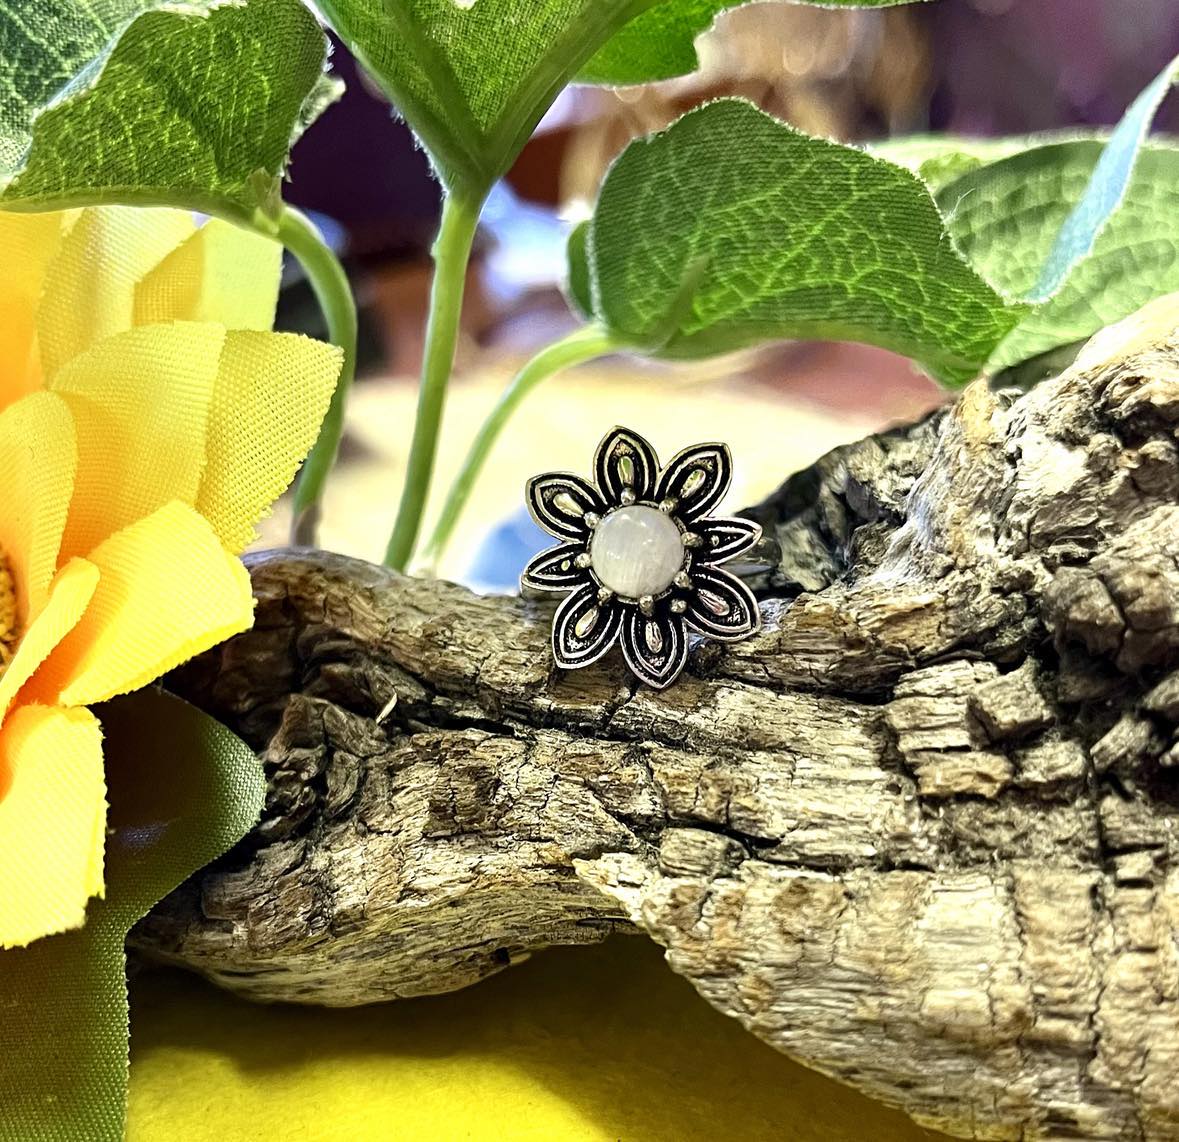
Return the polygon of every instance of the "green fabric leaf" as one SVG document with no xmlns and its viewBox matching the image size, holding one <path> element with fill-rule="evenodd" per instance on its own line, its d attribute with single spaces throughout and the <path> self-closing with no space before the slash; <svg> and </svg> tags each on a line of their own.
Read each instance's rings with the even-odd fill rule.
<svg viewBox="0 0 1179 1142">
<path fill-rule="evenodd" d="M 970 171 L 1027 150 L 1057 142 L 1100 137 L 1091 133 L 1083 135 L 1075 131 L 1041 132 L 1033 135 L 992 138 L 934 134 L 902 136 L 868 144 L 870 153 L 911 170 L 920 176 L 935 193 L 950 182 Z"/>
<path fill-rule="evenodd" d="M 594 311 L 591 274 L 588 257 L 588 245 L 590 226 L 589 221 L 582 221 L 571 231 L 567 244 L 568 271 L 565 291 L 571 307 L 581 316 L 591 320 Z"/>
<path fill-rule="evenodd" d="M 621 28 L 584 66 L 577 78 L 579 82 L 615 86 L 633 85 L 689 74 L 699 66 L 695 45 L 696 38 L 708 30 L 721 12 L 743 5 L 751 0 L 666 0 L 654 5 Z M 821 0 L 824 7 L 880 8 L 905 3 L 910 0 Z"/>
<path fill-rule="evenodd" d="M 1082 196 L 1067 217 L 1056 237 L 1030 296 L 1031 300 L 1044 301 L 1059 291 L 1075 266 L 1090 253 L 1098 236 L 1122 202 L 1133 173 L 1139 153 L 1148 133 L 1158 107 L 1179 74 L 1178 56 L 1139 95 L 1125 114 L 1105 146 Z"/>
<path fill-rule="evenodd" d="M 1026 307 L 1005 302 L 954 250 L 930 193 L 914 174 L 857 149 L 806 136 L 740 100 L 725 99 L 690 112 L 662 133 L 632 142 L 606 174 L 586 245 L 596 319 L 620 340 L 669 357 L 699 357 L 778 338 L 822 338 L 865 341 L 912 356 L 946 384 L 970 381 L 995 346 L 1022 317 Z"/>
<path fill-rule="evenodd" d="M 261 764 L 252 750 L 225 727 L 181 700 L 153 687 L 95 708 L 102 722 L 109 802 L 105 899 L 90 902 L 85 928 L 0 953 L 0 1131 L 1 1142 L 122 1142 L 128 1074 L 128 1024 L 124 942 L 127 932 L 158 900 L 245 835 L 259 817 L 266 787 Z"/>
<path fill-rule="evenodd" d="M 1097 330 L 1132 313 L 1154 297 L 1179 289 L 1179 216 L 1175 208 L 1175 188 L 1179 183 L 1179 148 L 1162 142 L 1148 142 L 1142 149 L 1120 206 L 1094 241 L 1090 254 L 1074 266 L 1057 295 L 1034 309 L 997 348 L 989 362 L 992 369 L 1006 368 L 1053 349 L 1091 336 Z M 1039 147 L 981 167 L 948 184 L 937 194 L 955 242 L 976 269 L 1001 290 L 1018 297 L 1033 291 L 1056 237 L 1072 209 L 1081 201 L 1103 149 L 1099 140 L 1086 140 Z"/>
<path fill-rule="evenodd" d="M 346 44 L 378 82 L 426 147 L 445 186 L 479 199 L 509 167 L 547 109 L 584 66 L 580 81 L 612 84 L 641 82 L 690 71 L 696 66 L 693 38 L 711 23 L 717 13 L 743 0 L 530 0 L 525 15 L 518 0 L 320 0 L 317 5 Z M 907 0 L 823 0 L 835 6 L 874 7 L 903 3 Z"/>
<path fill-rule="evenodd" d="M 472 4 L 451 0 L 320 0 L 318 5 L 342 39 L 375 78 L 426 147 L 444 184 L 479 198 L 509 166 L 548 107 L 580 67 L 605 40 L 651 0 L 531 0 L 524 15 L 519 0 L 480 0 Z"/>
<path fill-rule="evenodd" d="M 247 222 L 258 208 L 273 207 L 292 141 L 339 92 L 339 85 L 323 78 L 327 40 L 310 11 L 297 0 L 193 0 L 164 6 L 161 0 L 47 0 L 31 6 L 22 0 L 0 0 L 0 207 L 45 210 L 103 201 L 194 208 Z"/>
</svg>

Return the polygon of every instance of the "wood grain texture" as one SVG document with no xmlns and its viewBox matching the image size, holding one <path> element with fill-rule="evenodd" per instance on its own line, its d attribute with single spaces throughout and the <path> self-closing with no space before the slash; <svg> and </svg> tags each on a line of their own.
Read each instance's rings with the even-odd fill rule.
<svg viewBox="0 0 1179 1142">
<path fill-rule="evenodd" d="M 175 676 L 176 688 L 237 728 L 264 754 L 271 785 L 264 821 L 247 843 L 171 895 L 133 934 L 134 946 L 255 998 L 343 1005 L 463 988 L 544 946 L 596 941 L 615 929 L 646 931 L 707 1000 L 774 1046 L 948 1133 L 982 1139 L 1179 1139 L 1179 306 L 1171 299 L 1096 337 L 1070 371 L 1024 395 L 971 386 L 953 407 L 922 423 L 837 450 L 751 511 L 782 543 L 782 565 L 760 585 L 764 633 L 732 648 L 700 643 L 682 680 L 662 694 L 636 688 L 617 661 L 568 675 L 551 670 L 543 605 L 475 594 L 320 552 L 274 552 L 253 559 L 257 626 Z"/>
</svg>

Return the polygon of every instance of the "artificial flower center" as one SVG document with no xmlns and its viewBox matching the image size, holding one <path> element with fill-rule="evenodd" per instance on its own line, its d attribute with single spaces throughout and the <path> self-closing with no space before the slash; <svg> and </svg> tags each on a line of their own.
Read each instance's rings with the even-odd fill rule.
<svg viewBox="0 0 1179 1142">
<path fill-rule="evenodd" d="M 18 640 L 17 603 L 15 585 L 9 564 L 2 551 L 0 551 L 0 675 L 5 670 L 11 661 Z"/>
<path fill-rule="evenodd" d="M 683 541 L 677 524 L 664 512 L 646 505 L 631 505 L 620 508 L 604 517 L 595 530 L 590 547 L 591 566 L 600 582 L 618 595 L 633 599 L 660 594 L 668 588 L 684 563 Z"/>
</svg>

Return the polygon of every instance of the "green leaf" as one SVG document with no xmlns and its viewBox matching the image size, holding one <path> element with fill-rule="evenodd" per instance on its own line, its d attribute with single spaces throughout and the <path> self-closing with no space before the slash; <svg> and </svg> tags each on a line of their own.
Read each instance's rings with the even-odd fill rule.
<svg viewBox="0 0 1179 1142">
<path fill-rule="evenodd" d="M 594 309 L 592 291 L 592 283 L 588 252 L 588 245 L 590 226 L 588 220 L 575 225 L 568 238 L 567 247 L 568 272 L 565 291 L 571 307 L 579 314 L 587 319 L 592 318 Z"/>
<path fill-rule="evenodd" d="M 584 66 L 577 78 L 579 82 L 615 86 L 633 85 L 689 74 L 699 66 L 695 45 L 696 38 L 707 31 L 722 12 L 742 5 L 751 0 L 666 0 L 656 4 L 620 29 Z M 894 6 L 909 0 L 823 0 L 823 6 L 871 8 Z"/>
<path fill-rule="evenodd" d="M 444 185 L 478 200 L 509 167 L 547 109 L 584 66 L 580 81 L 610 84 L 643 82 L 693 70 L 697 62 L 692 40 L 723 10 L 746 0 L 530 0 L 523 12 L 520 0 L 319 0 L 318 6 L 338 34 L 385 91 L 425 146 Z M 907 0 L 823 0 L 837 7 L 875 7 L 903 3 Z"/>
<path fill-rule="evenodd" d="M 1083 194 L 1066 219 L 1057 235 L 1030 296 L 1030 300 L 1043 301 L 1058 292 L 1075 266 L 1090 253 L 1098 236 L 1122 202 L 1133 173 L 1140 149 L 1145 140 L 1158 107 L 1179 74 L 1178 56 L 1136 98 L 1108 140 Z"/>
<path fill-rule="evenodd" d="M 0 0 L 0 206 L 12 209 L 53 209 L 103 201 L 194 208 L 244 221 L 274 205 L 292 141 L 339 92 L 339 85 L 325 79 L 326 40 L 312 13 L 297 0 L 201 0 L 165 5 L 137 0 L 54 0 L 29 6 L 23 0 Z"/>
<path fill-rule="evenodd" d="M 1063 345 L 1087 338 L 1102 327 L 1132 313 L 1152 298 L 1179 289 L 1179 217 L 1175 209 L 1175 187 L 1179 185 L 1179 147 L 1150 141 L 1142 149 L 1120 206 L 1094 241 L 1090 254 L 1074 266 L 1057 295 L 1031 311 L 994 352 L 989 366 L 1003 369 Z M 1039 147 L 974 170 L 944 187 L 937 196 L 956 244 L 976 268 L 999 289 L 1018 297 L 1034 290 L 1058 233 L 1074 207 L 1081 201 L 1103 149 L 1100 140 L 1086 140 Z"/>
<path fill-rule="evenodd" d="M 479 199 L 509 166 L 549 106 L 579 68 L 611 34 L 654 0 L 530 0 L 525 15 L 518 0 L 320 0 L 319 6 L 341 38 L 374 77 L 425 145 L 445 186 Z"/>
<path fill-rule="evenodd" d="M 247 745 L 208 716 L 179 699 L 153 687 L 95 708 L 102 722 L 109 800 L 105 899 L 91 901 L 83 929 L 39 940 L 27 947 L 0 952 L 0 1016 L 5 1061 L 0 1069 L 0 1139 L 4 1142 L 122 1142 L 128 1073 L 125 938 L 130 928 L 165 894 L 239 840 L 258 820 L 266 787 L 260 761 Z"/>
<path fill-rule="evenodd" d="M 991 138 L 935 134 L 902 136 L 869 144 L 868 150 L 876 156 L 905 167 L 918 174 L 935 193 L 950 182 L 968 172 L 1018 153 L 1054 142 L 1075 140 L 1082 137 L 1077 131 L 1061 131 L 1022 136 Z M 1089 133 L 1084 138 L 1098 137 Z"/>
<path fill-rule="evenodd" d="M 606 175 L 586 243 L 596 319 L 616 337 L 669 357 L 696 357 L 732 350 L 773 338 L 824 338 L 865 341 L 906 353 L 948 384 L 968 382 L 1026 309 L 1008 303 L 965 262 L 950 242 L 933 199 L 915 174 L 856 149 L 803 135 L 741 100 L 725 99 L 690 112 L 663 132 L 631 143 Z"/>
</svg>

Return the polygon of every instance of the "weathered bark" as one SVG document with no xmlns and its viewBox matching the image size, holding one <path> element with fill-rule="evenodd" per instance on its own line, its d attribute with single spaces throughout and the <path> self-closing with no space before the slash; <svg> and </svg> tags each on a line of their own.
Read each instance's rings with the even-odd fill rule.
<svg viewBox="0 0 1179 1142">
<path fill-rule="evenodd" d="M 752 511 L 782 542 L 783 564 L 762 586 L 765 632 L 733 648 L 700 644 L 685 677 L 663 694 L 635 688 L 618 662 L 564 676 L 550 668 L 547 609 L 515 598 L 484 597 L 320 552 L 271 553 L 253 560 L 258 626 L 183 672 L 175 684 L 263 749 L 272 787 L 264 821 L 247 843 L 168 898 L 134 934 L 135 945 L 251 997 L 345 1005 L 464 987 L 546 945 L 595 941 L 619 926 L 647 931 L 708 1000 L 774 1046 L 947 1132 L 975 1138 L 1179 1139 L 1179 336 L 1173 304 L 1099 337 L 1070 371 L 1025 395 L 995 394 L 979 383 L 932 420 L 836 451 Z"/>
</svg>

